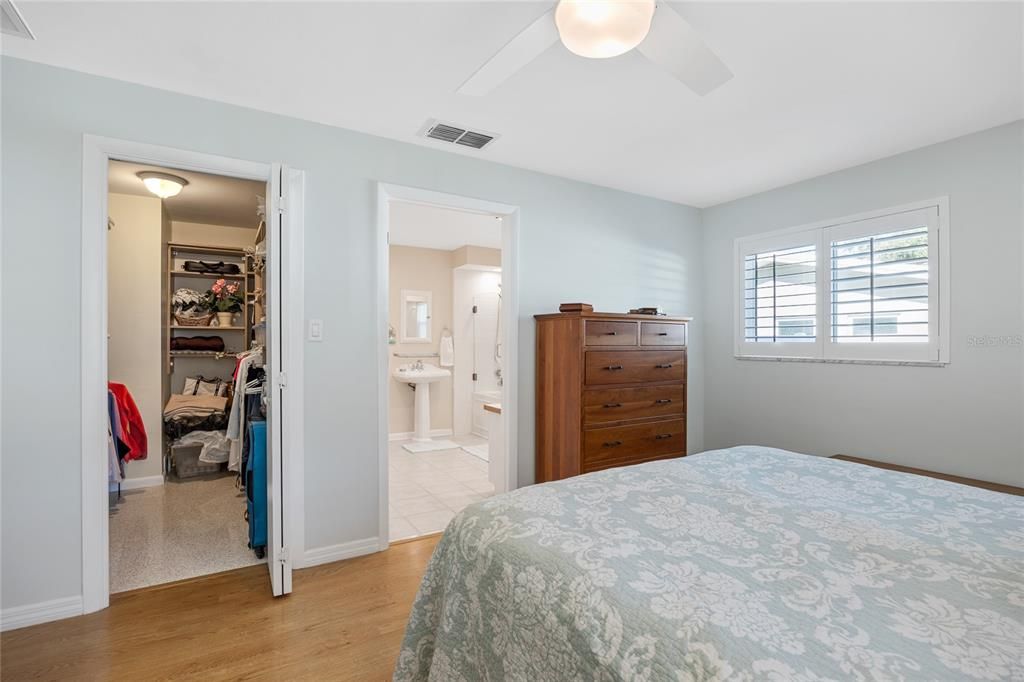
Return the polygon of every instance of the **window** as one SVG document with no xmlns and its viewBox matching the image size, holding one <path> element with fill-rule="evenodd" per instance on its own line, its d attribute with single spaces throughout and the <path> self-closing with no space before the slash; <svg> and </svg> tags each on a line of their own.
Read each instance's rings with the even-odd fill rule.
<svg viewBox="0 0 1024 682">
<path fill-rule="evenodd" d="M 853 333 L 855 336 L 892 335 L 896 335 L 898 328 L 898 318 L 895 316 L 886 316 L 876 315 L 873 317 L 859 317 L 854 319 L 853 326 Z"/>
<path fill-rule="evenodd" d="M 811 244 L 785 249 L 745 255 L 745 340 L 756 343 L 799 342 L 814 342 L 816 335 L 815 322 L 816 290 L 816 261 L 815 246 Z"/>
<path fill-rule="evenodd" d="M 833 341 L 862 343 L 866 341 L 919 342 L 928 340 L 928 233 L 927 226 L 904 231 L 856 238 L 831 243 L 831 333 Z"/>
<path fill-rule="evenodd" d="M 815 330 L 814 332 L 815 320 L 813 317 L 797 317 L 789 319 L 778 319 L 776 323 L 776 332 L 777 340 L 806 341 L 814 341 L 815 337 Z"/>
<path fill-rule="evenodd" d="M 940 280 L 948 268 L 939 257 L 948 259 L 948 229 L 940 229 L 940 221 L 949 213 L 945 198 L 910 206 L 836 220 L 814 226 L 739 239 L 736 248 L 741 295 L 738 304 L 736 351 L 738 357 L 942 363 L 948 359 L 948 283 Z"/>
</svg>

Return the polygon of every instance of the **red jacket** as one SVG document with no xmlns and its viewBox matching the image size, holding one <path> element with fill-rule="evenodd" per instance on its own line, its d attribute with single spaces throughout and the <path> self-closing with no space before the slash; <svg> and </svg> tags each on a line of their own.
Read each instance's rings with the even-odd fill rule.
<svg viewBox="0 0 1024 682">
<path fill-rule="evenodd" d="M 127 461 L 146 458 L 148 453 L 147 437 L 141 415 L 130 393 L 125 385 L 112 382 L 108 382 L 108 388 L 114 395 L 122 431 L 122 440 L 129 449 L 123 460 Z"/>
</svg>

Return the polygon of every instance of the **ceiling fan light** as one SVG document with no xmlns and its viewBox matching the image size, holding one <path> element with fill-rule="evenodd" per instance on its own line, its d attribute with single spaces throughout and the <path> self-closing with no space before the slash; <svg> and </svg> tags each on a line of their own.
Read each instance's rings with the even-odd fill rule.
<svg viewBox="0 0 1024 682">
<path fill-rule="evenodd" d="M 148 191 L 162 199 L 173 197 L 179 194 L 188 183 L 185 179 L 174 175 L 157 172 L 145 171 L 137 173 L 137 177 L 141 179 Z"/>
<path fill-rule="evenodd" d="M 655 0 L 560 0 L 555 11 L 555 21 L 561 41 L 573 53 L 586 58 L 607 58 L 621 55 L 639 45 L 647 35 L 655 9 Z"/>
</svg>

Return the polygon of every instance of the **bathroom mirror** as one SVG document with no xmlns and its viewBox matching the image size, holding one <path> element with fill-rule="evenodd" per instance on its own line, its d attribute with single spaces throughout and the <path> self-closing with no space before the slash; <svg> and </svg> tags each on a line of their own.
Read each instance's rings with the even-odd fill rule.
<svg viewBox="0 0 1024 682">
<path fill-rule="evenodd" d="M 401 343 L 430 343 L 432 339 L 431 324 L 431 291 L 403 290 L 401 292 L 401 339 Z"/>
</svg>

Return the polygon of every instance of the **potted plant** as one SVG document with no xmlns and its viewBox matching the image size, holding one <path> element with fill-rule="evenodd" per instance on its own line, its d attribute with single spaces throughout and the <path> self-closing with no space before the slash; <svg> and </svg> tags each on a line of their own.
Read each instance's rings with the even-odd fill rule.
<svg viewBox="0 0 1024 682">
<path fill-rule="evenodd" d="M 205 302 L 209 309 L 216 312 L 219 327 L 227 327 L 231 326 L 234 313 L 242 311 L 243 298 L 239 293 L 239 283 L 228 284 L 225 279 L 218 279 L 205 294 Z"/>
</svg>

